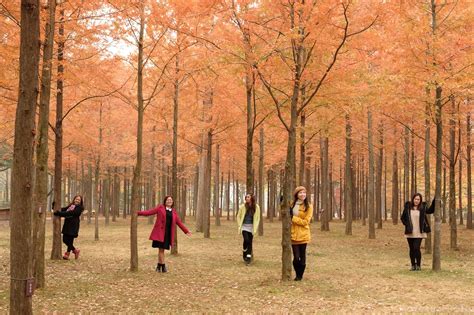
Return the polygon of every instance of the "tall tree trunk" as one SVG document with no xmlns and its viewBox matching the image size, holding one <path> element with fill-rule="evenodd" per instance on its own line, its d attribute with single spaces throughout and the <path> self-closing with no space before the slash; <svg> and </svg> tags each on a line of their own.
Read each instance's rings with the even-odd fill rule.
<svg viewBox="0 0 474 315">
<path fill-rule="evenodd" d="M 205 199 L 206 189 L 206 179 L 205 177 L 207 173 L 207 160 L 206 162 L 207 155 L 205 150 L 202 150 L 201 152 L 199 172 L 198 187 L 197 203 L 196 216 L 196 232 L 203 232 L 203 217 L 204 213 L 203 213 L 206 209 Z M 202 135 L 202 140 L 201 142 L 203 149 L 206 144 L 206 135 L 204 132 Z"/>
<path fill-rule="evenodd" d="M 387 221 L 388 219 L 387 199 L 387 178 L 388 173 L 387 168 L 387 154 L 385 154 L 384 159 L 384 180 L 383 199 L 383 205 L 384 217 L 384 221 Z"/>
<path fill-rule="evenodd" d="M 321 139 L 320 145 L 321 157 L 321 207 L 322 211 L 321 218 L 321 223 L 320 227 L 321 231 L 329 231 L 329 220 L 331 211 L 330 206 L 329 197 L 330 199 L 329 174 L 329 168 L 328 145 L 328 137 L 326 136 Z"/>
<path fill-rule="evenodd" d="M 343 186 L 345 183 L 343 182 L 342 173 L 342 162 L 340 159 L 339 170 L 339 201 L 338 214 L 339 220 L 343 220 L 342 212 L 343 206 L 343 199 L 344 191 Z M 344 220 L 345 222 L 345 217 Z"/>
<path fill-rule="evenodd" d="M 313 219 L 316 221 L 318 221 L 319 206 L 318 204 L 319 200 L 318 196 L 319 192 L 318 182 L 319 181 L 318 177 L 319 173 L 317 162 L 317 160 L 315 157 L 314 170 L 314 181 L 313 192 L 314 196 L 313 201 Z"/>
<path fill-rule="evenodd" d="M 112 221 L 116 223 L 117 216 L 119 213 L 119 200 L 117 194 L 119 193 L 120 185 L 120 181 L 117 167 L 115 167 L 114 172 L 113 179 L 112 200 Z"/>
<path fill-rule="evenodd" d="M 235 171 L 233 170 L 232 174 L 234 186 L 234 197 L 233 216 L 233 220 L 235 220 L 237 211 L 239 210 L 239 182 L 237 178 L 235 176 Z"/>
<path fill-rule="evenodd" d="M 384 137 L 383 122 L 380 122 L 378 130 L 379 134 L 379 148 L 377 156 L 376 154 L 377 159 L 376 164 L 376 184 L 375 188 L 376 202 L 375 208 L 376 212 L 376 220 L 378 229 L 382 229 L 382 188 L 383 184 L 382 182 L 383 160 L 383 155 Z"/>
<path fill-rule="evenodd" d="M 314 180 L 315 188 L 315 192 L 314 209 L 314 213 L 313 218 L 314 216 L 315 221 L 320 221 L 320 217 L 321 197 L 321 179 L 320 181 L 321 175 L 321 171 L 319 165 L 317 165 L 317 159 L 315 159 L 315 182 Z"/>
<path fill-rule="evenodd" d="M 199 193 L 198 187 L 199 187 L 200 169 L 199 164 L 200 166 L 200 161 L 199 161 L 196 163 L 194 175 L 193 195 L 193 211 L 192 215 L 196 217 L 196 214 L 198 202 L 198 191 Z"/>
<path fill-rule="evenodd" d="M 178 157 L 178 143 L 179 103 L 179 92 L 180 86 L 179 81 L 180 63 L 179 54 L 176 54 L 175 67 L 174 91 L 173 100 L 173 132 L 172 155 L 172 159 L 171 194 L 174 199 L 178 197 L 178 165 L 177 161 Z M 174 237 L 174 242 L 171 249 L 171 254 L 178 254 L 178 234 L 175 228 Z M 177 200 L 177 205 L 179 205 L 179 200 Z M 179 34 L 177 32 L 177 37 Z M 178 39 L 175 40 L 178 42 Z"/>
<path fill-rule="evenodd" d="M 442 206 L 442 223 L 446 223 L 446 219 L 447 215 L 446 216 L 447 202 L 447 194 L 446 190 L 447 184 L 446 160 L 443 159 L 443 187 Z"/>
<path fill-rule="evenodd" d="M 58 65 L 56 107 L 55 143 L 55 160 L 54 165 L 55 169 L 54 174 L 54 210 L 57 211 L 61 209 L 62 193 L 61 187 L 62 173 L 62 165 L 63 153 L 62 155 L 63 137 L 62 123 L 63 117 L 63 96 L 64 92 L 63 88 L 64 68 L 63 62 L 64 50 L 64 10 L 61 5 L 60 12 L 59 32 L 58 41 Z M 62 258 L 61 251 L 61 219 L 57 216 L 53 216 L 53 238 L 51 255 L 51 259 L 58 260 Z"/>
<path fill-rule="evenodd" d="M 103 139 L 102 115 L 103 111 L 103 106 L 100 102 L 99 113 L 99 144 L 98 153 L 95 172 L 95 186 L 96 200 L 95 219 L 94 217 L 95 224 L 94 237 L 95 241 L 99 241 L 99 215 L 103 208 L 102 191 L 102 187 L 100 178 L 101 166 L 101 151 Z"/>
<path fill-rule="evenodd" d="M 111 188 L 111 179 L 110 166 L 107 170 L 107 177 L 105 181 L 104 188 L 104 208 L 105 214 L 104 212 L 105 218 L 105 226 L 109 226 L 110 221 L 111 197 L 110 199 L 111 193 L 110 194 Z"/>
<path fill-rule="evenodd" d="M 456 206 L 456 198 L 455 177 L 456 155 L 456 121 L 455 117 L 456 113 L 455 100 L 453 96 L 451 96 L 451 102 L 452 106 L 449 124 L 450 125 L 449 134 L 450 151 L 449 164 L 449 212 L 450 234 L 450 248 L 453 250 L 457 250 L 457 229 Z"/>
<path fill-rule="evenodd" d="M 259 236 L 263 236 L 264 232 L 263 220 L 264 202 L 265 198 L 264 197 L 264 132 L 263 128 L 260 128 L 260 138 L 259 145 L 260 143 L 259 160 L 259 199 L 258 203 L 259 203 L 261 209 L 260 214 L 260 218 L 258 230 L 258 234 Z"/>
<path fill-rule="evenodd" d="M 305 166 L 306 147 L 305 146 L 305 130 L 306 116 L 304 110 L 301 114 L 300 121 L 300 150 L 299 167 L 299 171 L 297 181 L 300 185 L 303 185 Z M 310 195 L 309 193 L 308 196 Z"/>
<path fill-rule="evenodd" d="M 347 235 L 352 235 L 353 206 L 353 198 L 352 200 L 353 192 L 352 193 L 353 188 L 352 155 L 351 153 L 352 139 L 352 128 L 349 115 L 346 113 L 345 120 L 346 118 L 345 151 L 345 157 L 346 155 L 345 164 L 345 180 L 344 178 L 345 186 L 344 190 L 345 194 L 344 198 L 345 200 L 345 218 L 346 222 L 345 233 Z"/>
<path fill-rule="evenodd" d="M 86 203 L 86 207 L 88 211 L 87 216 L 87 224 L 91 224 L 92 222 L 92 214 L 94 194 L 93 187 L 93 183 L 92 166 L 89 162 L 87 168 L 88 168 L 87 187 L 88 195 L 88 199 Z"/>
<path fill-rule="evenodd" d="M 399 197 L 398 174 L 398 165 L 397 150 L 395 146 L 393 152 L 392 174 L 392 204 L 391 215 L 393 224 L 396 225 L 398 224 L 399 212 L 399 200 L 398 195 Z"/>
<path fill-rule="evenodd" d="M 333 168 L 332 157 L 328 160 L 330 161 L 329 166 L 330 164 L 329 171 L 329 200 L 328 198 L 329 204 L 329 209 L 330 209 L 328 221 L 331 222 L 334 217 L 335 208 L 334 195 L 333 175 Z"/>
<path fill-rule="evenodd" d="M 276 196 L 274 183 L 276 182 L 275 179 L 275 174 L 272 166 L 268 170 L 268 198 L 267 217 L 269 221 L 269 222 L 273 222 L 273 218 L 275 217 L 275 196 Z"/>
<path fill-rule="evenodd" d="M 32 211 L 34 207 L 33 191 L 35 182 L 34 151 L 35 112 L 38 93 L 38 73 L 40 49 L 39 44 L 39 1 L 29 0 L 21 0 L 21 11 L 19 89 L 18 104 L 16 111 L 15 126 L 15 133 L 12 172 L 12 187 L 10 225 L 10 314 L 32 314 L 32 296 L 26 294 L 29 281 L 33 279 L 32 250 L 31 234 L 32 230 Z"/>
<path fill-rule="evenodd" d="M 219 180 L 220 172 L 220 146 L 219 143 L 216 147 L 216 166 L 214 180 L 214 198 L 215 220 L 215 224 L 216 226 L 220 226 L 221 224 L 220 220 L 221 216 L 220 201 L 220 184 Z"/>
<path fill-rule="evenodd" d="M 144 68 L 143 61 L 144 39 L 145 19 L 144 4 L 140 1 L 140 25 L 138 43 L 137 78 L 137 147 L 136 163 L 133 176 L 132 185 L 131 216 L 130 239 L 131 244 L 130 245 L 131 254 L 130 259 L 130 271 L 134 272 L 138 271 L 138 254 L 137 231 L 137 211 L 140 205 L 139 194 L 139 189 L 142 169 L 143 149 L 143 126 L 144 108 L 143 85 L 143 72 Z"/>
<path fill-rule="evenodd" d="M 403 200 L 406 201 L 411 200 L 410 191 L 410 176 L 409 172 L 410 162 L 410 136 L 409 132 L 410 132 L 408 127 L 405 127 L 404 130 L 404 178 L 403 176 L 404 182 L 404 193 Z"/>
<path fill-rule="evenodd" d="M 52 64 L 54 40 L 56 0 L 48 0 L 48 19 L 45 26 L 45 40 L 43 46 L 43 60 L 40 91 L 38 128 L 39 134 L 37 138 L 36 165 L 36 180 L 35 184 L 34 217 L 33 245 L 34 253 L 34 275 L 36 282 L 36 288 L 41 288 L 45 287 L 45 259 L 44 255 L 45 247 L 45 232 L 46 216 L 48 208 L 47 200 L 48 198 L 48 158 L 49 154 L 48 143 L 49 119 L 51 88 Z"/>
<path fill-rule="evenodd" d="M 411 179 L 410 186 L 410 200 L 413 195 L 417 192 L 416 183 L 416 167 L 415 152 L 414 137 L 413 133 L 410 133 L 410 150 L 411 156 L 410 160 L 411 172 L 411 176 L 410 181 Z"/>
<path fill-rule="evenodd" d="M 443 137 L 442 116 L 442 104 L 441 106 L 442 88 L 438 84 L 436 87 L 435 108 L 436 139 L 436 171 L 435 194 L 435 211 L 434 215 L 435 219 L 433 242 L 434 242 L 433 253 L 432 268 L 435 272 L 441 270 L 441 184 L 442 162 L 442 153 L 443 155 L 442 146 Z"/>
<path fill-rule="evenodd" d="M 369 165 L 368 188 L 368 204 L 369 226 L 369 239 L 375 239 L 376 235 L 375 234 L 375 220 L 374 197 L 374 171 L 375 167 L 374 162 L 373 134 L 372 127 L 372 113 L 369 109 L 368 114 L 368 138 L 369 160 Z"/>
<path fill-rule="evenodd" d="M 425 136 L 424 159 L 424 170 L 425 202 L 431 202 L 431 189 L 430 182 L 431 184 L 430 177 L 431 177 L 430 170 L 430 144 L 431 146 L 430 139 L 430 112 L 429 103 L 427 103 L 425 114 Z M 425 253 L 431 254 L 432 244 L 432 234 L 428 233 L 427 237 L 425 240 Z M 431 227 L 432 218 L 431 214 L 427 214 L 427 219 Z"/>
<path fill-rule="evenodd" d="M 473 229 L 472 203 L 472 180 L 471 151 L 472 147 L 471 142 L 471 115 L 470 111 L 467 115 L 467 119 L 466 148 L 466 155 L 467 159 L 466 161 L 467 165 L 466 170 L 467 168 L 467 210 L 466 229 Z"/>
<path fill-rule="evenodd" d="M 459 190 L 458 188 L 459 196 L 458 194 L 459 208 L 458 212 L 459 214 L 459 225 L 464 225 L 463 213 L 462 202 L 463 193 L 462 192 L 462 158 L 460 153 L 459 156 L 459 169 L 458 180 L 458 184 Z M 458 147 L 459 151 L 461 151 L 462 145 L 462 136 L 461 121 L 462 120 L 458 119 Z M 457 114 L 460 118 L 460 114 L 461 113 Z M 459 106 L 458 109 L 458 113 L 459 111 Z"/>
<path fill-rule="evenodd" d="M 251 71 L 247 71 L 245 79 L 246 91 L 247 117 L 247 130 L 246 137 L 247 135 L 246 156 L 246 185 L 247 193 L 255 193 L 254 188 L 254 181 L 253 158 L 253 138 L 255 130 L 254 127 L 254 109 L 252 105 L 252 93 L 255 83 Z"/>
<path fill-rule="evenodd" d="M 230 170 L 230 164 L 229 167 L 227 175 L 227 179 L 226 194 L 226 208 L 225 206 L 227 213 L 227 221 L 231 220 L 230 219 L 230 203 L 231 199 L 230 190 L 231 175 Z"/>
<path fill-rule="evenodd" d="M 210 238 L 210 225 L 211 203 L 211 185 L 212 169 L 211 171 L 212 165 L 212 135 L 211 131 L 208 131 L 207 136 L 205 158 L 206 167 L 205 177 L 203 205 L 202 212 L 203 210 L 203 226 L 204 238 Z"/>
<path fill-rule="evenodd" d="M 129 209 L 128 200 L 129 200 L 128 195 L 129 195 L 128 184 L 129 181 L 128 176 L 128 167 L 124 167 L 124 179 L 123 194 L 123 198 L 124 210 L 122 214 L 122 218 L 125 219 L 127 218 L 127 214 Z"/>
<path fill-rule="evenodd" d="M 292 192 L 295 187 L 296 167 L 296 118 L 297 120 L 296 111 L 296 104 L 293 111 L 293 105 L 292 108 L 292 113 L 291 118 L 292 122 L 288 131 L 288 136 L 287 153 L 286 158 L 283 191 L 283 201 L 280 208 L 280 213 L 282 221 L 282 281 L 289 281 L 291 277 L 291 220 L 289 211 L 289 207 L 292 197 Z"/>
</svg>

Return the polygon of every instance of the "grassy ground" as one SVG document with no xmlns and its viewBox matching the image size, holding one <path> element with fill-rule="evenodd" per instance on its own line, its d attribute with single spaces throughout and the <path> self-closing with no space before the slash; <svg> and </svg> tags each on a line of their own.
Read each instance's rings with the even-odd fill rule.
<svg viewBox="0 0 474 315">
<path fill-rule="evenodd" d="M 120 220 L 107 227 L 101 221 L 100 242 L 94 241 L 93 225 L 82 224 L 77 246 L 82 250 L 78 261 L 47 261 L 47 288 L 34 292 L 34 313 L 58 314 L 71 313 L 176 313 L 188 312 L 213 313 L 233 312 L 238 313 L 270 312 L 275 313 L 314 312 L 335 313 L 398 312 L 432 313 L 474 312 L 474 232 L 459 226 L 459 251 L 450 251 L 447 225 L 443 225 L 442 272 L 431 272 L 431 257 L 424 254 L 422 272 L 409 272 L 408 247 L 402 233 L 402 227 L 387 223 L 382 230 L 377 230 L 377 240 L 367 240 L 367 228 L 355 223 L 353 236 L 345 237 L 343 223 L 332 222 L 330 232 L 320 233 L 318 223 L 312 223 L 313 242 L 309 245 L 305 277 L 302 282 L 280 282 L 281 269 L 280 222 L 265 224 L 265 236 L 254 238 L 255 262 L 246 267 L 241 259 L 241 237 L 237 235 L 235 223 L 223 220 L 222 227 L 212 226 L 211 239 L 204 239 L 201 233 L 194 233 L 191 239 L 179 234 L 179 255 L 165 257 L 170 273 L 162 274 L 154 272 L 158 254 L 148 239 L 151 228 L 146 219 L 139 219 L 139 272 L 129 273 L 129 221 Z M 9 230 L 7 222 L 0 222 L 0 313 L 8 312 L 9 268 Z M 51 236 L 49 232 L 46 246 L 48 257 L 51 244 Z M 188 218 L 187 225 L 193 227 L 194 223 Z M 51 222 L 47 221 L 49 231 Z"/>
</svg>

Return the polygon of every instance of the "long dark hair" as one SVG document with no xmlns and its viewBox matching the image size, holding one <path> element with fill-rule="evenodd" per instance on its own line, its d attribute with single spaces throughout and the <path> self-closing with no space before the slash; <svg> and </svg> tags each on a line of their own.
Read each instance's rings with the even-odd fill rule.
<svg viewBox="0 0 474 315">
<path fill-rule="evenodd" d="M 256 205 L 255 196 L 251 193 L 246 194 L 246 197 L 249 196 L 250 196 L 250 205 L 246 202 L 245 201 L 245 205 L 247 213 L 249 213 L 253 216 L 256 210 Z"/>
<path fill-rule="evenodd" d="M 291 209 L 292 210 L 294 206 L 295 206 L 297 201 L 299 200 L 298 195 L 299 191 L 294 194 L 294 199 L 292 204 Z M 310 207 L 309 202 L 307 196 L 306 197 L 303 202 L 305 210 L 304 208 L 304 212 L 305 211 Z M 306 189 L 305 190 L 306 192 Z"/>
<path fill-rule="evenodd" d="M 420 197 L 420 203 L 417 207 L 417 210 L 421 209 L 422 205 L 423 199 L 422 195 L 419 193 L 415 193 L 412 198 L 411 200 L 411 204 L 410 205 L 411 209 L 413 209 L 415 205 L 414 204 L 414 200 L 416 196 Z"/>
<path fill-rule="evenodd" d="M 82 198 L 81 199 L 80 207 L 81 205 L 82 209 L 84 207 L 83 204 L 84 201 L 82 195 L 75 195 L 71 202 L 70 203 L 68 207 L 74 204 L 74 200 L 78 197 Z"/>
<path fill-rule="evenodd" d="M 172 198 L 173 202 L 173 204 L 171 206 L 172 209 L 174 206 L 174 200 L 172 196 L 168 195 L 166 196 L 165 197 L 163 201 L 163 204 L 166 208 L 166 202 L 168 198 Z"/>
</svg>

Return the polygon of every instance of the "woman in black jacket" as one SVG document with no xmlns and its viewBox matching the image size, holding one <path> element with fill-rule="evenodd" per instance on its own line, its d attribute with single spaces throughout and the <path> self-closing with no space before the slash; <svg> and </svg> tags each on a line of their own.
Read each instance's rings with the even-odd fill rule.
<svg viewBox="0 0 474 315">
<path fill-rule="evenodd" d="M 78 236 L 80 224 L 80 216 L 84 209 L 83 204 L 83 199 L 81 195 L 76 195 L 73 200 L 68 206 L 63 208 L 59 211 L 55 211 L 53 215 L 59 216 L 65 218 L 62 230 L 63 237 L 63 241 L 67 246 L 67 251 L 63 254 L 63 259 L 69 260 L 71 250 L 75 255 L 75 259 L 79 259 L 80 250 L 75 248 L 73 244 L 75 238 L 79 237 Z"/>
<path fill-rule="evenodd" d="M 405 236 L 408 242 L 410 251 L 409 251 L 411 262 L 411 271 L 421 270 L 421 250 L 420 250 L 422 239 L 427 238 L 427 233 L 431 232 L 429 221 L 426 215 L 434 213 L 435 200 L 434 199 L 429 208 L 427 207 L 426 202 L 423 202 L 421 193 L 415 193 L 411 201 L 407 201 L 401 216 L 401 220 L 405 227 Z"/>
</svg>

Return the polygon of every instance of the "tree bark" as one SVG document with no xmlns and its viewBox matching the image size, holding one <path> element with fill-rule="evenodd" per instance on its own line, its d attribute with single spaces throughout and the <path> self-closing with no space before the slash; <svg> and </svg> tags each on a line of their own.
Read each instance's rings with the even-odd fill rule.
<svg viewBox="0 0 474 315">
<path fill-rule="evenodd" d="M 431 146 L 430 139 L 430 113 L 429 102 L 426 107 L 425 114 L 425 136 L 424 159 L 424 173 L 425 195 L 425 202 L 431 202 L 431 191 L 430 180 L 431 176 L 430 171 L 430 144 Z M 432 234 L 428 232 L 425 242 L 425 253 L 431 254 L 432 244 Z M 432 225 L 432 215 L 427 213 L 427 219 L 431 227 Z"/>
<path fill-rule="evenodd" d="M 368 187 L 368 204 L 369 226 L 369 239 L 375 239 L 376 235 L 375 234 L 375 220 L 374 197 L 374 167 L 375 169 L 374 160 L 373 135 L 372 126 L 372 113 L 369 109 L 368 114 L 368 138 L 369 160 L 369 164 Z"/>
<path fill-rule="evenodd" d="M 204 200 L 203 215 L 203 226 L 204 238 L 210 238 L 210 231 L 211 197 L 211 193 L 212 155 L 212 132 L 208 131 L 207 135 L 206 150 L 206 154 L 205 163 L 206 161 L 205 184 L 204 186 L 205 190 L 205 194 L 203 200 Z"/>
<path fill-rule="evenodd" d="M 463 213 L 462 202 L 463 193 L 462 192 L 462 162 L 461 153 L 459 156 L 459 163 L 458 184 L 458 188 L 459 186 L 458 193 L 458 198 L 459 206 L 458 210 L 459 218 L 459 225 L 464 225 Z M 462 136 L 461 121 L 462 120 L 458 119 L 458 147 L 459 151 L 461 150 L 462 146 Z M 459 112 L 459 107 L 458 110 Z"/>
<path fill-rule="evenodd" d="M 142 169 L 143 149 L 143 128 L 144 108 L 143 85 L 143 73 L 144 67 L 143 60 L 144 42 L 145 20 L 145 11 L 143 2 L 140 2 L 140 25 L 138 42 L 137 79 L 137 143 L 136 162 L 133 175 L 132 186 L 131 213 L 130 242 L 131 242 L 130 247 L 131 252 L 130 259 L 130 271 L 134 272 L 138 271 L 138 254 L 137 231 L 137 213 L 140 203 L 139 189 Z"/>
<path fill-rule="evenodd" d="M 456 206 L 456 196 L 455 177 L 456 155 L 456 121 L 455 117 L 456 113 L 455 100 L 453 96 L 451 96 L 451 102 L 452 106 L 449 124 L 450 125 L 449 132 L 449 145 L 450 149 L 449 156 L 449 213 L 450 235 L 450 249 L 457 250 L 457 229 Z"/>
<path fill-rule="evenodd" d="M 258 202 L 260 206 L 261 209 L 260 214 L 260 219 L 258 229 L 258 234 L 259 236 L 263 236 L 264 232 L 263 220 L 264 202 L 265 198 L 264 197 L 264 131 L 262 127 L 260 130 L 260 139 L 259 143 L 260 147 L 259 156 L 259 192 L 258 197 L 259 195 L 259 200 Z"/>
<path fill-rule="evenodd" d="M 409 170 L 410 164 L 410 139 L 409 128 L 405 126 L 404 131 L 404 178 L 403 176 L 404 182 L 404 193 L 403 200 L 406 201 L 411 200 L 410 191 L 410 174 Z"/>
<path fill-rule="evenodd" d="M 39 0 L 21 0 L 21 13 L 19 83 L 18 105 L 16 109 L 14 149 L 13 156 L 11 188 L 10 241 L 10 314 L 32 314 L 32 297 L 26 295 L 27 279 L 33 279 L 32 248 L 32 211 L 34 207 L 33 191 L 35 182 L 34 151 L 35 125 L 35 111 L 38 94 L 38 72 L 40 51 L 39 42 L 39 27 L 40 23 Z"/>
<path fill-rule="evenodd" d="M 254 110 L 252 104 L 252 93 L 255 83 L 254 77 L 252 75 L 250 70 L 248 70 L 245 77 L 246 93 L 247 115 L 247 129 L 246 162 L 246 185 L 247 193 L 255 193 L 254 188 L 254 181 L 253 158 L 253 138 L 255 130 L 254 123 Z"/>
<path fill-rule="evenodd" d="M 206 159 L 207 157 L 207 152 L 202 149 L 201 154 L 199 171 L 198 188 L 197 202 L 196 217 L 196 232 L 203 232 L 203 220 L 204 212 L 206 208 L 205 198 L 206 190 L 206 185 L 207 163 Z M 202 133 L 202 147 L 206 146 L 207 148 L 206 141 L 206 134 Z"/>
<path fill-rule="evenodd" d="M 446 219 L 447 215 L 446 216 L 447 202 L 447 194 L 446 190 L 447 184 L 446 160 L 443 159 L 443 187 L 442 206 L 442 223 L 446 223 Z"/>
<path fill-rule="evenodd" d="M 379 136 L 379 144 L 378 153 L 376 156 L 377 159 L 376 164 L 376 184 L 375 188 L 376 204 L 375 202 L 376 215 L 377 229 L 382 229 L 382 188 L 383 184 L 382 182 L 383 160 L 384 134 L 383 123 L 384 122 L 380 122 L 378 130 Z"/>
<path fill-rule="evenodd" d="M 38 131 L 36 155 L 36 171 L 35 194 L 33 243 L 34 255 L 33 261 L 34 267 L 34 273 L 36 288 L 42 288 L 46 286 L 45 277 L 45 259 L 44 255 L 45 247 L 45 232 L 46 216 L 48 212 L 48 159 L 49 153 L 48 142 L 49 120 L 51 88 L 52 64 L 54 40 L 56 0 L 48 0 L 48 19 L 45 26 L 45 40 L 43 46 L 43 60 L 40 91 Z"/>
<path fill-rule="evenodd" d="M 226 205 L 227 217 L 227 221 L 231 220 L 230 219 L 230 200 L 231 202 L 230 187 L 231 179 L 230 164 L 229 167 L 227 175 L 227 179 L 226 194 Z"/>
<path fill-rule="evenodd" d="M 321 139 L 320 145 L 321 155 L 321 211 L 323 211 L 321 215 L 321 231 L 329 231 L 329 220 L 331 209 L 329 208 L 330 204 L 329 200 L 330 196 L 329 177 L 329 140 L 326 136 Z"/>
<path fill-rule="evenodd" d="M 60 13 L 59 31 L 58 42 L 58 64 L 56 106 L 55 144 L 55 160 L 54 165 L 55 169 L 54 174 L 54 210 L 56 211 L 60 210 L 62 201 L 62 187 L 61 183 L 62 177 L 62 163 L 63 155 L 62 151 L 63 141 L 63 132 L 62 128 L 63 112 L 63 96 L 64 92 L 63 88 L 64 68 L 63 62 L 64 52 L 64 10 L 61 6 Z M 61 219 L 57 216 L 53 216 L 53 238 L 51 255 L 51 259 L 56 260 L 62 259 L 61 250 Z"/>
<path fill-rule="evenodd" d="M 346 155 L 345 164 L 345 180 L 344 178 L 345 186 L 344 190 L 345 194 L 344 198 L 345 200 L 345 218 L 346 222 L 345 233 L 347 235 L 352 235 L 353 206 L 353 200 L 352 198 L 353 194 L 352 189 L 353 191 L 353 179 L 351 145 L 352 147 L 352 128 L 349 115 L 347 113 L 345 117 L 346 122 L 345 147 L 345 157 Z"/>
<path fill-rule="evenodd" d="M 173 132 L 172 155 L 172 159 L 171 194 L 173 198 L 178 198 L 178 144 L 179 104 L 179 97 L 180 85 L 179 81 L 180 65 L 180 61 L 179 54 L 176 54 L 175 65 L 174 91 L 173 100 Z M 176 240 L 172 246 L 171 250 L 171 254 L 178 254 L 178 235 L 175 228 L 174 240 Z M 179 200 L 176 200 L 178 206 L 179 204 Z M 176 38 L 176 42 L 178 41 Z"/>
<path fill-rule="evenodd" d="M 103 208 L 102 191 L 102 187 L 100 178 L 101 166 L 101 151 L 103 139 L 102 115 L 103 111 L 103 106 L 100 102 L 99 113 L 99 146 L 97 159 L 95 173 L 95 183 L 96 203 L 95 216 L 94 220 L 95 225 L 94 236 L 95 241 L 99 241 L 99 222 L 98 218 Z"/>
<path fill-rule="evenodd" d="M 466 161 L 467 167 L 466 165 L 467 173 L 467 210 L 466 229 L 473 229 L 472 203 L 472 176 L 471 155 L 471 151 L 472 147 L 471 142 L 471 114 L 470 111 L 467 115 L 467 119 L 466 148 L 466 155 L 467 159 Z"/>
<path fill-rule="evenodd" d="M 398 176 L 398 165 L 397 150 L 395 145 L 393 152 L 392 174 L 392 204 L 391 215 L 393 224 L 396 225 L 398 224 L 399 214 L 399 192 L 398 181 L 399 183 Z"/>
<path fill-rule="evenodd" d="M 442 162 L 442 153 L 443 155 L 442 146 L 443 137 L 442 116 L 442 107 L 441 103 L 442 91 L 442 87 L 438 85 L 436 86 L 435 107 L 436 140 L 436 171 L 435 194 L 435 211 L 434 215 L 435 219 L 433 241 L 434 241 L 433 252 L 432 268 L 435 272 L 441 270 L 441 203 L 441 184 Z"/>
<path fill-rule="evenodd" d="M 216 147 L 216 164 L 214 180 L 214 198 L 215 220 L 215 224 L 216 226 L 220 226 L 221 224 L 220 220 L 221 216 L 220 201 L 220 183 L 219 179 L 220 173 L 220 146 L 219 143 Z"/>
</svg>

